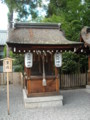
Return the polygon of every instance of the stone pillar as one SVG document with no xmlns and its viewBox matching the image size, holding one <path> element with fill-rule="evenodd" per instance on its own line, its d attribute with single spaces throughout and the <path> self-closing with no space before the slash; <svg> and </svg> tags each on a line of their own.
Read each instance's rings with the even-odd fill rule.
<svg viewBox="0 0 90 120">
<path fill-rule="evenodd" d="M 87 84 L 90 85 L 90 55 L 88 55 L 88 80 Z"/>
</svg>

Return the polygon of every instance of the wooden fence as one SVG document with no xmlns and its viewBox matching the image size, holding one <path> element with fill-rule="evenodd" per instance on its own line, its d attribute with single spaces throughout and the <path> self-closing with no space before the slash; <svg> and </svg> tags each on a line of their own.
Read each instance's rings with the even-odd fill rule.
<svg viewBox="0 0 90 120">
<path fill-rule="evenodd" d="M 78 74 L 61 74 L 60 77 L 60 89 L 69 89 L 78 88 L 85 87 L 87 83 L 87 74 L 85 73 L 82 73 Z M 13 73 L 9 73 L 9 81 L 10 83 L 15 85 L 20 84 L 23 86 L 23 78 L 22 73 L 18 72 L 11 72 Z M 7 82 L 7 78 L 6 75 L 7 77 L 6 73 L 0 73 L 0 85 L 6 85 Z"/>
<path fill-rule="evenodd" d="M 85 87 L 87 83 L 87 75 L 88 74 L 84 73 L 77 74 L 79 73 L 75 74 L 61 74 L 60 79 L 60 89 L 67 89 L 76 88 L 79 87 L 77 88 L 84 87 Z"/>
<path fill-rule="evenodd" d="M 23 84 L 23 80 L 22 73 L 20 72 L 13 72 L 9 73 L 9 83 L 12 84 L 16 85 L 17 84 Z M 7 73 L 0 73 L 0 85 L 6 85 L 7 81 Z"/>
</svg>

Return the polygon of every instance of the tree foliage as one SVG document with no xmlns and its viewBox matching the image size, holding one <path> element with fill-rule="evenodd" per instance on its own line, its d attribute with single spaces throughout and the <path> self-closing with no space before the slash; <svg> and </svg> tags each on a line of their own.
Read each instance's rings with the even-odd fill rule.
<svg viewBox="0 0 90 120">
<path fill-rule="evenodd" d="M 9 22 L 13 20 L 13 12 L 17 12 L 18 16 L 17 14 L 18 18 L 17 16 L 17 21 L 27 21 L 28 16 L 32 16 L 30 17 L 35 19 L 38 15 L 39 12 L 38 7 L 42 7 L 45 8 L 45 5 L 42 4 L 42 0 L 2 0 L 2 3 L 4 3 L 8 6 L 9 10 L 8 19 L 9 17 Z"/>
<path fill-rule="evenodd" d="M 83 26 L 90 26 L 90 1 L 88 0 L 83 0 L 85 1 L 79 0 L 50 0 L 50 3 L 49 4 L 46 18 L 43 20 L 44 22 L 61 23 L 61 28 L 64 30 L 66 38 L 69 40 L 74 41 L 80 41 L 80 32 Z M 77 55 L 73 53 L 72 53 L 67 52 L 63 53 L 63 59 L 62 72 L 66 73 L 81 72 L 79 71 L 84 72 L 88 69 L 87 56 L 81 55 Z"/>
<path fill-rule="evenodd" d="M 65 73 L 69 73 L 67 74 L 72 73 L 78 73 L 82 72 L 82 73 L 86 72 L 87 68 L 88 70 L 88 67 L 87 58 L 88 60 L 87 56 L 82 55 L 73 53 L 74 52 L 64 52 L 62 56 L 63 56 L 62 72 Z"/>
<path fill-rule="evenodd" d="M 62 27 L 65 31 L 66 35 L 67 38 L 73 41 L 79 41 L 80 33 L 81 30 L 83 26 L 89 26 L 90 24 L 90 13 L 89 15 L 90 11 L 90 4 L 89 0 L 85 0 L 83 4 L 82 0 L 55 0 L 57 1 L 53 0 L 50 0 L 50 1 L 47 13 L 47 21 L 48 21 L 52 22 L 52 17 L 54 21 L 53 22 L 57 22 L 57 20 L 55 21 L 55 19 L 53 17 L 57 16 L 56 17 L 60 16 L 59 17 L 58 21 L 62 23 Z M 50 20 L 51 17 L 51 21 Z"/>
<path fill-rule="evenodd" d="M 9 53 L 9 56 L 13 58 L 14 59 L 13 64 L 15 73 L 16 72 L 22 72 L 23 74 L 24 70 L 24 55 L 22 54 L 13 54 L 13 52 L 11 50 Z"/>
</svg>

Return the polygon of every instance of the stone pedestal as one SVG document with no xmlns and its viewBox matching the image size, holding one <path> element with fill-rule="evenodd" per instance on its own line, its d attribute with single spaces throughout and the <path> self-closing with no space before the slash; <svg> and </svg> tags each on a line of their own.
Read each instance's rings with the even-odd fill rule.
<svg viewBox="0 0 90 120">
<path fill-rule="evenodd" d="M 90 85 L 86 85 L 86 92 L 90 93 Z"/>
<path fill-rule="evenodd" d="M 47 96 L 43 97 L 45 96 L 41 97 L 30 97 L 28 98 L 26 94 L 26 92 L 27 91 L 23 90 L 23 96 L 25 108 L 34 108 L 45 107 L 49 107 L 62 106 L 63 104 L 63 96 L 62 95 L 52 96 Z"/>
</svg>

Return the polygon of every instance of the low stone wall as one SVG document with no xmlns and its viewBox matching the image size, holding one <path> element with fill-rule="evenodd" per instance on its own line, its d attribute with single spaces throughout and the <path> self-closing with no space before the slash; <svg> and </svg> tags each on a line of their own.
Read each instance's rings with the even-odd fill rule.
<svg viewBox="0 0 90 120">
<path fill-rule="evenodd" d="M 13 72 L 9 73 L 9 82 L 10 84 L 19 85 L 17 84 L 22 85 L 23 85 L 23 76 L 21 72 Z M 0 73 L 0 85 L 6 85 L 7 81 L 7 73 Z"/>
</svg>

